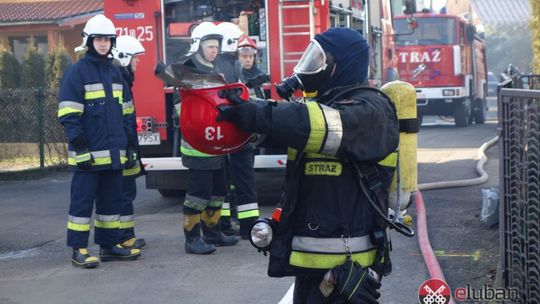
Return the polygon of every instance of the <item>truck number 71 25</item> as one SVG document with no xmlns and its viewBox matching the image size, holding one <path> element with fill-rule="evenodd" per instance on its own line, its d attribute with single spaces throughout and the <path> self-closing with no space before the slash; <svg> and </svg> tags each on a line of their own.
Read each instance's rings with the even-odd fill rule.
<svg viewBox="0 0 540 304">
<path fill-rule="evenodd" d="M 154 38 L 153 26 L 149 25 L 151 26 L 138 26 L 135 28 L 122 27 L 118 27 L 116 28 L 117 36 L 128 35 L 132 36 L 136 38 L 141 42 L 146 41 L 152 41 Z"/>
</svg>

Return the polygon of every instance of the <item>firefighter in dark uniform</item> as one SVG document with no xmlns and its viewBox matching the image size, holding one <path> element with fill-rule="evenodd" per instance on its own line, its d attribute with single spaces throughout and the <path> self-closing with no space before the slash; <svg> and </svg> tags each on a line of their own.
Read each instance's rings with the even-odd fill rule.
<svg viewBox="0 0 540 304">
<path fill-rule="evenodd" d="M 315 101 L 299 102 L 274 102 L 266 100 L 239 103 L 236 96 L 231 94 L 230 99 L 238 105 L 222 110 L 220 120 L 231 121 L 245 131 L 268 135 L 273 141 L 289 146 L 285 190 L 280 221 L 276 228 L 271 246 L 268 274 L 274 277 L 295 276 L 294 303 L 377 303 L 380 278 L 390 271 L 389 250 L 385 222 L 378 217 L 370 201 L 376 200 L 386 215 L 388 201 L 388 191 L 396 164 L 396 150 L 399 140 L 398 120 L 394 106 L 385 94 L 366 85 L 369 60 L 369 47 L 366 40 L 356 31 L 346 28 L 332 28 L 315 36 L 294 70 L 301 82 L 304 93 Z"/>
<path fill-rule="evenodd" d="M 257 66 L 257 53 L 258 51 L 256 42 L 247 36 L 242 36 L 239 42 L 237 52 L 239 61 L 242 67 L 242 82 L 247 85 L 251 97 L 265 98 L 262 87 L 264 83 L 269 81 L 269 76 L 263 73 Z"/>
<path fill-rule="evenodd" d="M 112 64 L 111 50 L 115 41 L 115 28 L 112 22 L 103 15 L 96 15 L 87 22 L 83 31 L 83 44 L 75 50 L 87 49 L 86 55 L 69 69 L 64 76 L 61 89 L 58 115 L 60 122 L 64 126 L 68 141 L 68 163 L 73 172 L 71 188 L 71 199 L 67 229 L 67 245 L 73 248 L 72 264 L 86 269 L 99 266 L 99 258 L 90 255 L 87 249 L 94 200 L 96 204 L 94 227 L 95 231 L 94 240 L 100 247 L 100 257 L 102 261 L 117 260 L 133 260 L 141 255 L 141 250 L 123 247 L 119 236 L 122 180 L 122 169 L 131 168 L 135 165 L 134 155 L 126 152 L 134 149 L 137 140 L 133 125 L 135 121 L 129 88 L 125 85 L 119 69 Z"/>
<path fill-rule="evenodd" d="M 223 209 L 223 216 L 222 227 L 223 231 L 230 235 L 236 235 L 239 233 L 242 239 L 249 239 L 249 230 L 251 223 L 259 217 L 259 209 L 257 200 L 256 185 L 256 181 L 254 167 L 254 146 L 249 144 L 240 150 L 228 155 L 227 174 L 229 182 L 229 191 Z M 224 74 L 227 83 L 231 83 L 244 82 L 243 70 L 238 60 L 237 53 L 238 48 L 241 41 L 245 36 L 238 26 L 229 22 L 224 22 L 217 25 L 223 37 L 223 42 L 221 48 L 221 53 L 216 60 L 216 64 L 220 72 Z M 236 206 L 236 215 L 239 222 L 239 232 L 231 220 L 232 218 L 231 209 L 231 202 Z"/>
<path fill-rule="evenodd" d="M 120 238 L 124 247 L 143 248 L 146 244 L 144 239 L 135 237 L 135 227 L 133 202 L 137 194 L 136 178 L 146 174 L 140 159 L 140 154 L 138 142 L 136 144 L 136 166 L 129 169 L 124 169 L 123 173 L 122 202 L 122 209 L 120 215 Z M 119 36 L 116 41 L 116 45 L 112 52 L 116 63 L 119 67 L 123 77 L 130 90 L 131 95 L 133 96 L 132 89 L 134 80 L 135 80 L 134 73 L 140 60 L 139 56 L 143 55 L 145 50 L 139 40 L 132 36 Z M 134 125 L 135 130 L 132 131 L 136 134 L 136 126 Z"/>
<path fill-rule="evenodd" d="M 215 246 L 230 246 L 238 243 L 238 238 L 224 235 L 221 231 L 220 219 L 222 206 L 226 192 L 225 169 L 225 156 L 215 156 L 206 154 L 196 150 L 182 139 L 181 144 L 182 164 L 189 169 L 188 187 L 183 206 L 184 221 L 183 225 L 186 238 L 185 249 L 187 253 L 196 254 L 207 254 L 215 251 Z M 208 22 L 203 22 L 194 29 L 191 36 L 191 46 L 187 60 L 183 60 L 184 64 L 191 66 L 204 73 L 215 74 L 219 73 L 213 62 L 214 62 L 219 53 L 222 36 L 218 34 L 215 24 Z"/>
</svg>

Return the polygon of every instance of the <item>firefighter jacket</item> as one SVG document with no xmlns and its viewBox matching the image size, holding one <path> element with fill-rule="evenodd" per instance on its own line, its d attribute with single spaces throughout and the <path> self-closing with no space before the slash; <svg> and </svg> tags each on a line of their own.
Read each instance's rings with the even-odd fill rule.
<svg viewBox="0 0 540 304">
<path fill-rule="evenodd" d="M 389 188 L 397 160 L 397 150 L 399 139 L 398 122 L 394 106 L 385 94 L 373 88 L 354 86 L 331 89 L 319 98 L 318 102 L 312 101 L 304 103 L 286 102 L 259 104 L 255 132 L 270 135 L 274 141 L 289 146 L 286 171 L 285 193 L 283 197 L 281 220 L 277 227 L 270 251 L 269 276 L 278 276 L 309 274 L 324 274 L 327 270 L 344 263 L 348 252 L 363 266 L 373 265 L 379 247 L 371 239 L 373 233 L 384 229 L 367 200 L 358 183 L 359 171 L 369 175 L 382 187 L 386 204 Z M 350 250 L 346 251 L 346 239 Z"/>
<path fill-rule="evenodd" d="M 228 84 L 240 82 L 241 79 L 242 69 L 235 55 L 231 54 L 222 53 L 217 57 L 215 61 L 216 71 L 224 76 L 225 80 Z"/>
<path fill-rule="evenodd" d="M 195 149 L 181 138 L 181 145 L 180 149 L 182 160 L 182 164 L 189 169 L 206 170 L 214 170 L 224 168 L 226 157 L 225 155 L 218 156 L 206 154 Z M 207 62 L 203 63 L 203 60 L 198 52 L 197 52 L 184 62 L 184 64 L 191 66 L 204 73 L 217 73 L 217 70 L 212 63 Z"/>
<path fill-rule="evenodd" d="M 252 66 L 248 69 L 242 68 L 241 73 L 241 79 L 244 84 L 246 84 L 251 80 L 258 76 L 264 75 L 264 74 L 257 66 L 257 62 L 254 62 Z M 255 84 L 253 88 L 248 88 L 250 96 L 252 97 L 261 98 L 265 98 L 263 90 L 261 84 Z"/>
<path fill-rule="evenodd" d="M 136 162 L 137 164 L 135 167 L 123 170 L 123 176 L 127 176 L 136 177 L 147 174 L 141 161 L 141 156 L 139 144 L 137 139 L 135 144 L 135 148 L 137 152 L 137 158 Z M 123 67 L 119 66 L 120 71 L 123 78 L 125 82 L 128 86 L 132 98 L 134 110 L 134 116 L 136 116 L 134 95 L 132 90 L 134 79 L 134 73 L 129 65 L 127 67 Z M 137 131 L 137 126 L 135 122 L 133 125 L 134 130 L 133 131 L 136 135 Z"/>
<path fill-rule="evenodd" d="M 128 145 L 135 146 L 137 141 L 134 124 L 135 124 L 134 109 L 129 89 L 124 82 L 119 69 L 113 65 L 111 59 L 97 57 L 87 53 L 86 56 L 70 67 L 64 76 L 60 92 L 58 116 L 60 123 L 64 126 L 68 142 L 68 163 L 72 169 L 78 170 L 76 162 L 76 154 L 82 152 L 89 151 L 93 159 L 92 170 L 121 170 L 126 160 L 126 149 Z"/>
</svg>

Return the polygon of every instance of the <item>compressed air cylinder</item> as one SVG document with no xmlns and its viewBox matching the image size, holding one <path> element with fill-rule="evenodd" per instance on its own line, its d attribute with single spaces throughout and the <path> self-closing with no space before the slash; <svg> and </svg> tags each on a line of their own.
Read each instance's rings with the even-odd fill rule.
<svg viewBox="0 0 540 304">
<path fill-rule="evenodd" d="M 399 171 L 400 181 L 398 190 L 397 169 L 390 188 L 390 208 L 396 210 L 397 200 L 397 190 L 400 194 L 400 209 L 404 210 L 413 198 L 417 188 L 417 135 L 419 127 L 417 117 L 416 92 L 415 88 L 409 83 L 401 81 L 393 81 L 384 85 L 381 90 L 388 95 L 396 106 L 400 129 L 399 160 Z"/>
</svg>

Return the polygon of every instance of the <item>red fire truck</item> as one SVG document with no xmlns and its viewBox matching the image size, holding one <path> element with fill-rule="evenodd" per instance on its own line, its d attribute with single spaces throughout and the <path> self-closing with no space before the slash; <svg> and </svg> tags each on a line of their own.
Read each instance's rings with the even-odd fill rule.
<svg viewBox="0 0 540 304">
<path fill-rule="evenodd" d="M 426 12 L 394 17 L 394 25 L 396 32 L 396 49 L 399 62 L 398 67 L 401 79 L 410 83 L 416 88 L 417 94 L 418 118 L 421 123 L 423 115 L 430 115 L 453 116 L 457 127 L 464 127 L 473 122 L 481 125 L 485 122 L 487 86 L 487 77 L 485 47 L 483 39 L 477 34 L 474 26 L 465 19 L 458 16 Z"/>
<path fill-rule="evenodd" d="M 190 32 L 195 26 L 204 21 L 221 22 L 225 21 L 237 23 L 241 30 L 255 40 L 259 49 L 258 68 L 271 76 L 271 84 L 280 83 L 284 78 L 292 75 L 293 68 L 314 35 L 331 27 L 349 27 L 357 29 L 369 38 L 372 52 L 370 75 L 370 82 L 377 85 L 397 78 L 397 58 L 393 50 L 392 13 L 389 0 L 372 1 L 352 0 L 312 0 L 308 1 L 274 0 L 242 0 L 234 1 L 212 0 L 104 0 L 105 13 L 115 24 L 118 35 L 133 35 L 141 41 L 147 52 L 140 62 L 135 75 L 134 98 L 136 105 L 139 141 L 144 163 L 148 174 L 146 178 L 147 188 L 157 189 L 164 195 L 176 194 L 186 189 L 187 169 L 182 165 L 178 147 L 179 140 L 178 123 L 173 117 L 173 88 L 164 87 L 163 82 L 153 75 L 154 66 L 160 61 L 174 63 L 189 50 Z M 255 169 L 283 169 L 287 159 L 283 152 L 266 150 L 256 155 Z M 266 96 L 279 99 L 272 84 L 264 89 Z M 395 0 L 400 9 L 407 0 Z"/>
</svg>

